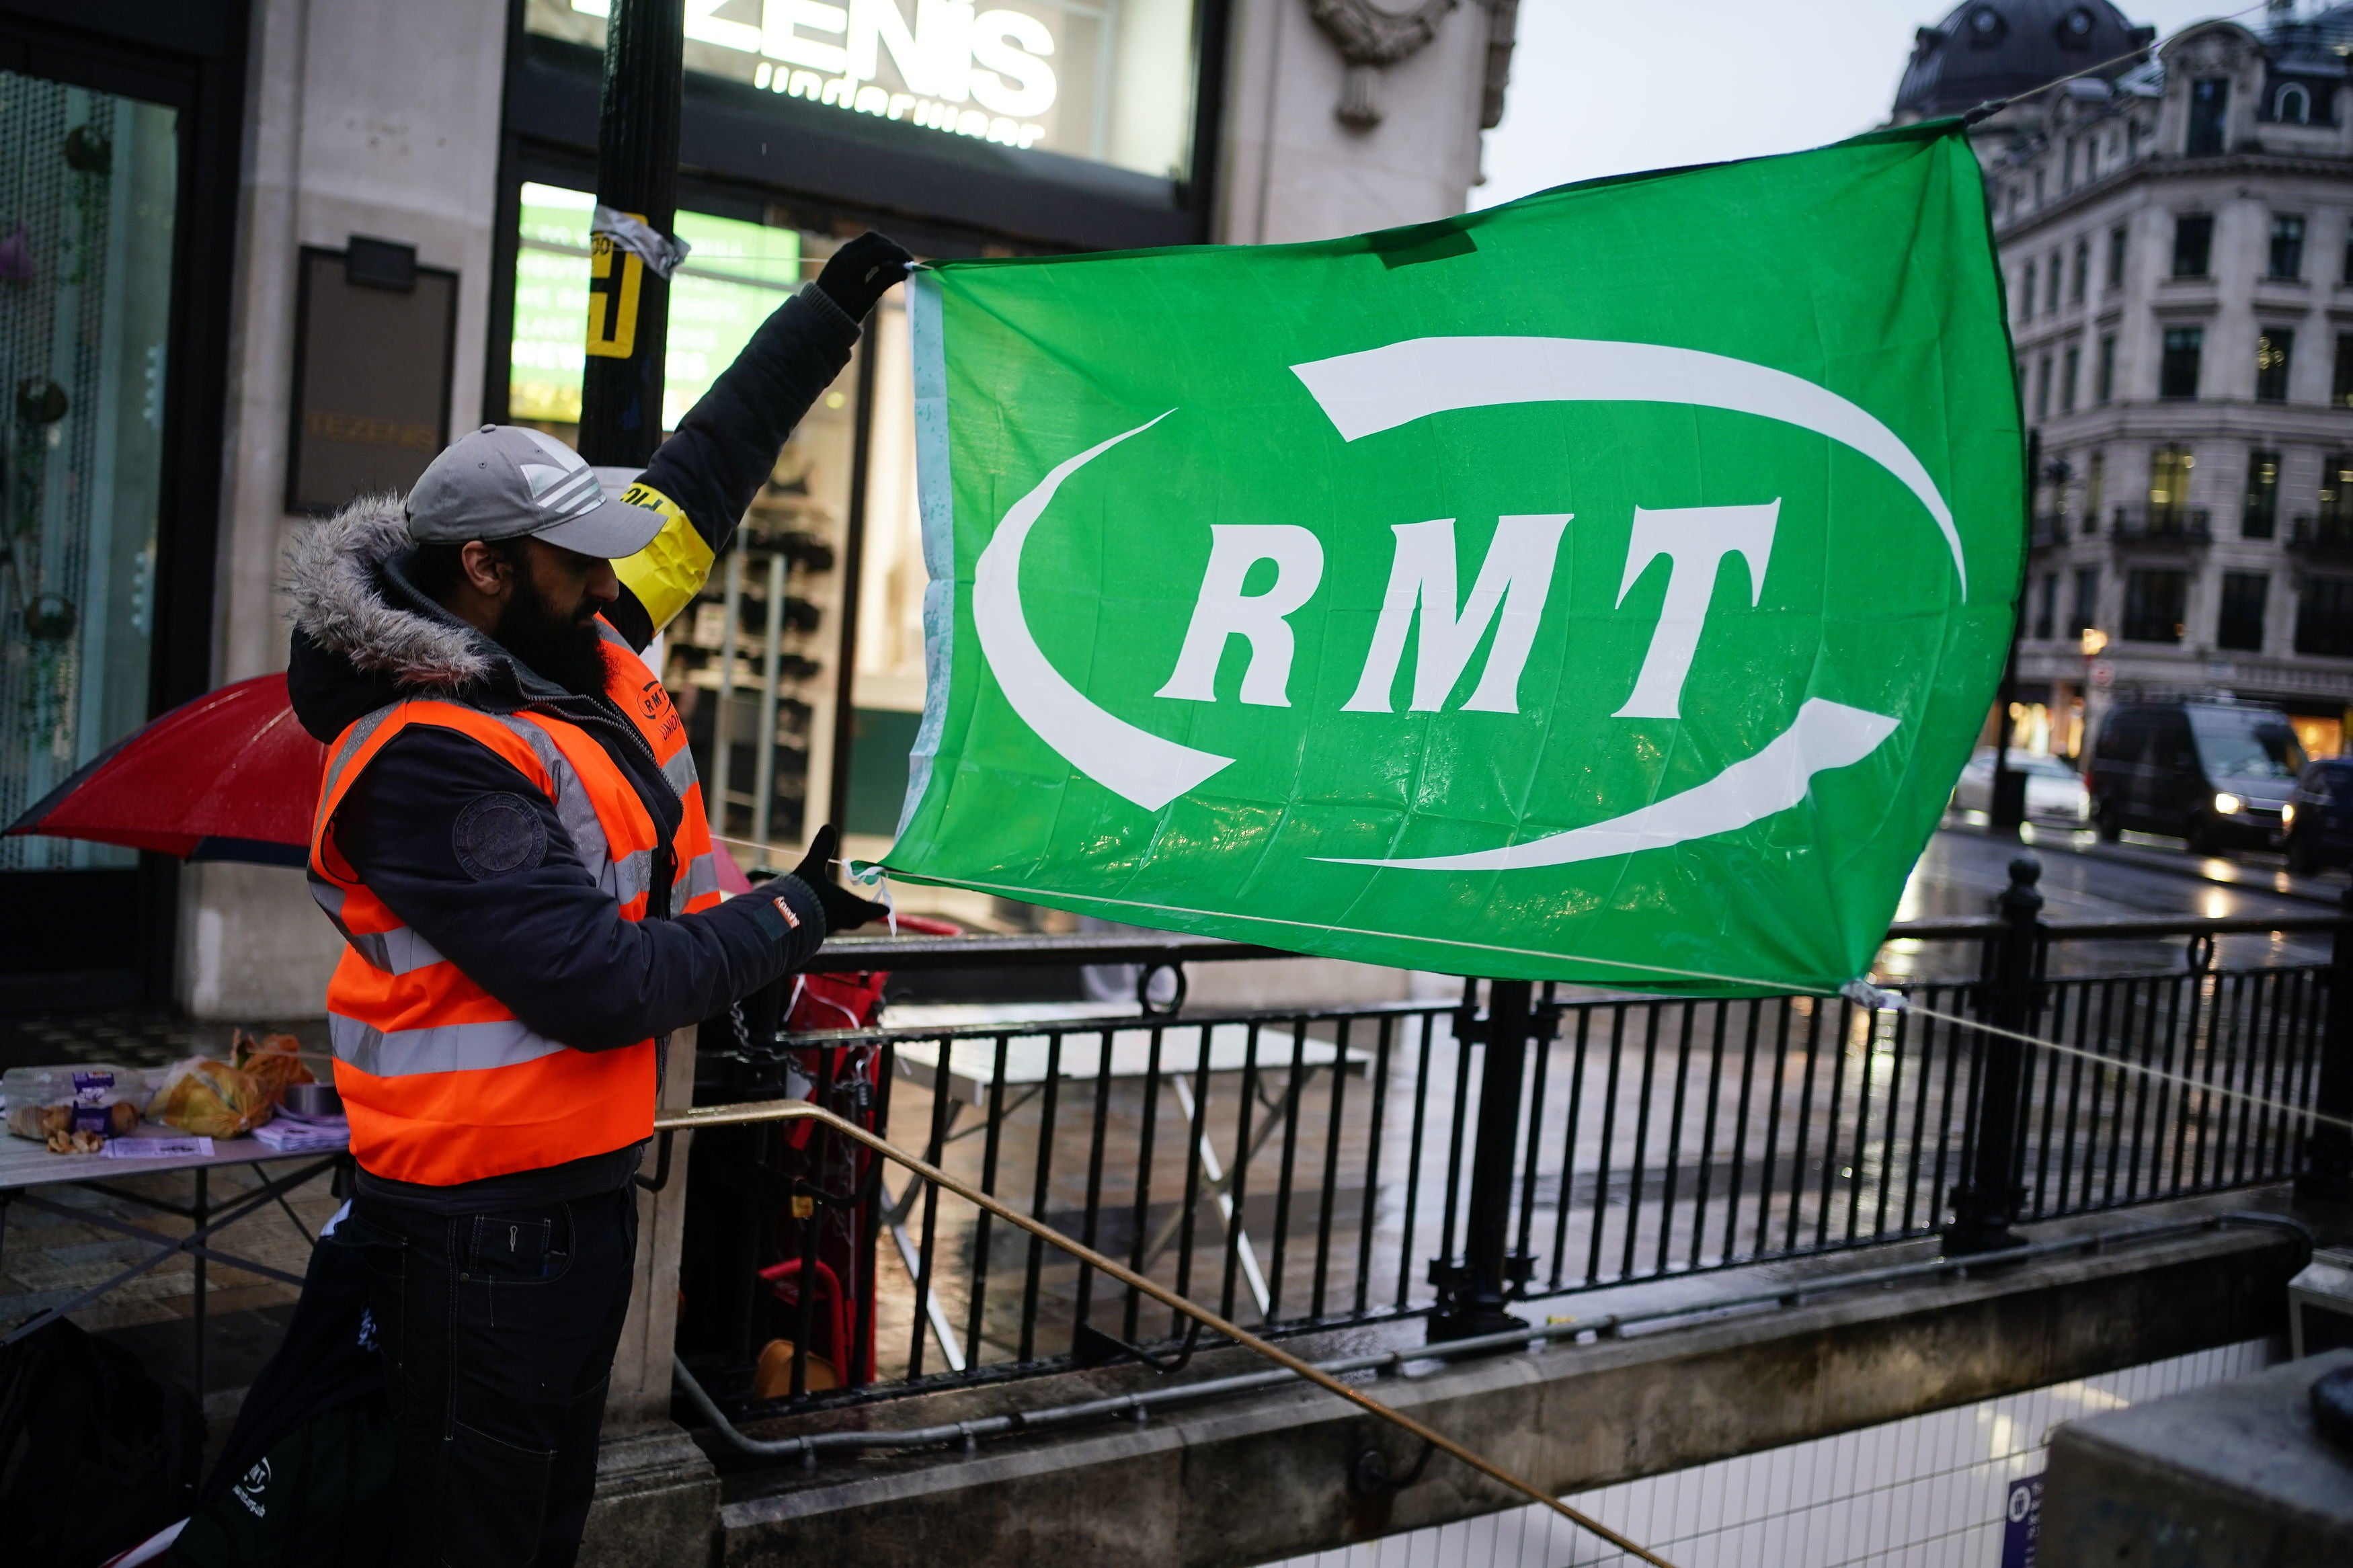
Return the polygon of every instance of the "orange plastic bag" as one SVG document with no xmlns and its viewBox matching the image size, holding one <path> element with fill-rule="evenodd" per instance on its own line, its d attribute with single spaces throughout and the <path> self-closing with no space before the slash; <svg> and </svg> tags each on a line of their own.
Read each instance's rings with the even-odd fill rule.
<svg viewBox="0 0 2353 1568">
<path fill-rule="evenodd" d="M 282 1101 L 284 1091 L 290 1085 L 317 1081 L 311 1072 L 297 1054 L 301 1046 L 296 1037 L 287 1034 L 273 1034 L 257 1037 L 239 1028 L 233 1036 L 231 1062 L 235 1068 L 256 1079 L 272 1104 Z"/>
<path fill-rule="evenodd" d="M 276 1106 L 257 1077 L 220 1061 L 194 1057 L 174 1065 L 148 1111 L 149 1118 L 193 1135 L 223 1138 L 238 1137 L 272 1119 Z"/>
</svg>

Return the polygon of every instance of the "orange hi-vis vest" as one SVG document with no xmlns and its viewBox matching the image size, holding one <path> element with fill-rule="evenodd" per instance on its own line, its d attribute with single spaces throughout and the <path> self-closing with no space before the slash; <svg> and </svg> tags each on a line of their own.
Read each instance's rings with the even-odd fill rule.
<svg viewBox="0 0 2353 1568">
<path fill-rule="evenodd" d="M 659 681 L 610 628 L 606 629 L 607 696 L 641 733 L 684 809 L 669 859 L 661 855 L 658 826 L 624 772 L 585 729 L 550 713 L 492 713 L 448 700 L 401 700 L 353 721 L 329 750 L 314 825 L 310 865 L 311 890 L 347 940 L 326 996 L 337 1086 L 351 1125 L 351 1150 L 363 1169 L 384 1179 L 445 1186 L 602 1154 L 649 1138 L 657 1100 L 658 1047 L 651 1037 L 615 1050 L 579 1051 L 532 1030 L 375 897 L 335 847 L 331 830 L 337 807 L 374 755 L 407 726 L 430 723 L 463 732 L 511 763 L 550 799 L 578 855 L 630 921 L 644 919 L 657 876 L 670 872 L 673 912 L 711 909 L 721 897 L 701 788 L 681 720 Z"/>
</svg>

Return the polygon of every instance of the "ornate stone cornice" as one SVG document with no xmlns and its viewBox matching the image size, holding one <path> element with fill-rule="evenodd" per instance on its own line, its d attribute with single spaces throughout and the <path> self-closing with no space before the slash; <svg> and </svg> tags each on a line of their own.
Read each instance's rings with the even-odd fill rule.
<svg viewBox="0 0 2353 1568">
<path fill-rule="evenodd" d="M 1364 129 L 1378 123 L 1383 116 L 1377 91 L 1379 70 L 1413 56 L 1434 39 L 1439 22 L 1457 6 L 1461 0 L 1410 0 L 1404 10 L 1389 10 L 1375 0 L 1306 0 L 1312 16 L 1335 46 L 1348 68 L 1336 113 L 1344 122 Z"/>
</svg>

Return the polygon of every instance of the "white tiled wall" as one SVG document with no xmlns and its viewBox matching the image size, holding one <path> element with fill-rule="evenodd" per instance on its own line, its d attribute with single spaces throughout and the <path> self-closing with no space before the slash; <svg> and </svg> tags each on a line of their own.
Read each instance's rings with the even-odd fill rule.
<svg viewBox="0 0 2353 1568">
<path fill-rule="evenodd" d="M 1569 1504 L 1684 1568 L 1997 1568 L 2000 1559 L 2002 1514 L 2010 1481 L 2042 1471 L 2049 1430 L 2062 1421 L 2251 1373 L 2270 1364 L 2267 1342 L 2257 1340 L 1571 1496 Z M 1266 1568 L 1618 1568 L 1636 1562 L 1547 1511 L 1530 1507 L 1286 1561 Z"/>
</svg>

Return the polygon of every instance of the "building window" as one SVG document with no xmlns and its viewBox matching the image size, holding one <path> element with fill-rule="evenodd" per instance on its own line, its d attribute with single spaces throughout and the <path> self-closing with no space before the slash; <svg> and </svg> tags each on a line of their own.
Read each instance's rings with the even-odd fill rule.
<svg viewBox="0 0 2353 1568">
<path fill-rule="evenodd" d="M 2104 405 L 2114 396 L 2116 341 L 2115 334 L 2105 334 L 2099 341 L 2095 376 L 2094 401 Z"/>
<path fill-rule="evenodd" d="M 2215 640 L 2217 647 L 2260 652 L 2263 647 L 2264 621 L 2270 577 L 2266 573 L 2224 573 Z"/>
<path fill-rule="evenodd" d="M 2107 237 L 2105 288 L 2111 292 L 2124 287 L 2127 237 L 2127 230 L 2122 226 L 2111 229 Z M 2353 253 L 2353 244 L 2348 244 L 2348 251 Z"/>
<path fill-rule="evenodd" d="M 2071 344 L 2064 350 L 2060 385 L 2060 405 L 2062 413 L 2071 413 L 2076 408 L 2081 357 L 2080 344 Z"/>
<path fill-rule="evenodd" d="M 2033 200 L 2035 206 L 2039 208 L 2045 202 L 2045 181 L 2044 171 L 2039 167 L 2033 171 Z"/>
<path fill-rule="evenodd" d="M 2335 453 L 2325 458 L 2318 495 L 2318 517 L 2322 529 L 2334 531 L 2345 530 L 2353 521 L 2353 454 Z"/>
<path fill-rule="evenodd" d="M 2090 260 L 2090 246 L 2088 240 L 2080 240 L 2074 247 L 2071 290 L 2071 301 L 2081 304 L 2086 298 Z"/>
<path fill-rule="evenodd" d="M 2202 344 L 2202 327 L 2166 328 L 2163 334 L 2158 395 L 2165 399 L 2192 399 L 2198 395 Z"/>
<path fill-rule="evenodd" d="M 2055 314 L 2060 309 L 2063 255 L 2054 251 L 2049 258 L 2044 305 L 2046 314 Z"/>
<path fill-rule="evenodd" d="M 2242 531 L 2244 538 L 2257 540 L 2273 539 L 2276 527 L 2280 454 L 2276 450 L 2254 449 L 2249 452 L 2246 488 L 2242 509 Z"/>
<path fill-rule="evenodd" d="M 2223 151 L 2229 93 L 2228 79 L 2208 78 L 2194 80 L 2190 89 L 2189 116 L 2186 146 L 2187 156 L 2217 155 Z"/>
<path fill-rule="evenodd" d="M 2353 658 L 2353 579 L 2306 576 L 2298 600 L 2294 650 L 2299 654 Z"/>
<path fill-rule="evenodd" d="M 2274 215 L 2272 221 L 2269 246 L 2269 277 L 2277 279 L 2300 279 L 2303 275 L 2303 259 L 2306 221 L 2300 216 Z"/>
<path fill-rule="evenodd" d="M 2191 474 L 2195 460 L 2189 447 L 2170 446 L 2156 448 L 2152 454 L 2148 496 L 2148 521 L 2152 532 L 2178 529 L 2185 514 Z"/>
<path fill-rule="evenodd" d="M 2087 536 L 2098 532 L 2099 520 L 2104 502 L 2105 480 L 2105 452 L 2095 449 L 2089 457 L 2084 496 L 2081 531 Z"/>
<path fill-rule="evenodd" d="M 2264 401 L 2284 401 L 2288 395 L 2288 382 L 2293 344 L 2293 331 L 2286 328 L 2266 326 L 2259 328 L 2256 354 L 2255 398 Z"/>
<path fill-rule="evenodd" d="M 2033 319 L 2038 276 L 2038 264 L 2029 261 L 2023 272 L 2023 285 L 2020 292 L 2020 321 L 2030 321 Z"/>
<path fill-rule="evenodd" d="M 2073 606 L 2070 623 L 2070 635 L 2077 637 L 2095 626 L 2099 573 L 2096 567 L 2077 569 L 2074 574 Z"/>
<path fill-rule="evenodd" d="M 2126 641 L 2179 644 L 2185 632 L 2188 573 L 2179 570 L 2137 569 L 2126 573 L 2126 601 L 2121 636 Z"/>
<path fill-rule="evenodd" d="M 2204 277 L 2208 274 L 2214 220 L 2211 214 L 2191 214 L 2177 217 L 2172 262 L 2172 275 L 2178 278 Z"/>
<path fill-rule="evenodd" d="M 2038 603 L 2034 619 L 2033 635 L 2037 639 L 2047 640 L 2052 637 L 2059 577 L 2055 573 L 2042 577 L 2039 585 Z"/>
<path fill-rule="evenodd" d="M 2274 98 L 2274 120 L 2283 123 L 2302 125 L 2309 122 L 2310 115 L 2310 94 L 2303 86 L 2294 84 L 2281 86 Z"/>
<path fill-rule="evenodd" d="M 2041 419 L 2049 416 L 2053 368 L 2052 357 L 2047 353 L 2040 358 L 2037 367 L 2034 404 L 2036 418 Z"/>
<path fill-rule="evenodd" d="M 2353 332 L 2339 332 L 2337 337 L 2332 380 L 2331 402 L 2339 406 L 2353 406 Z"/>
</svg>

